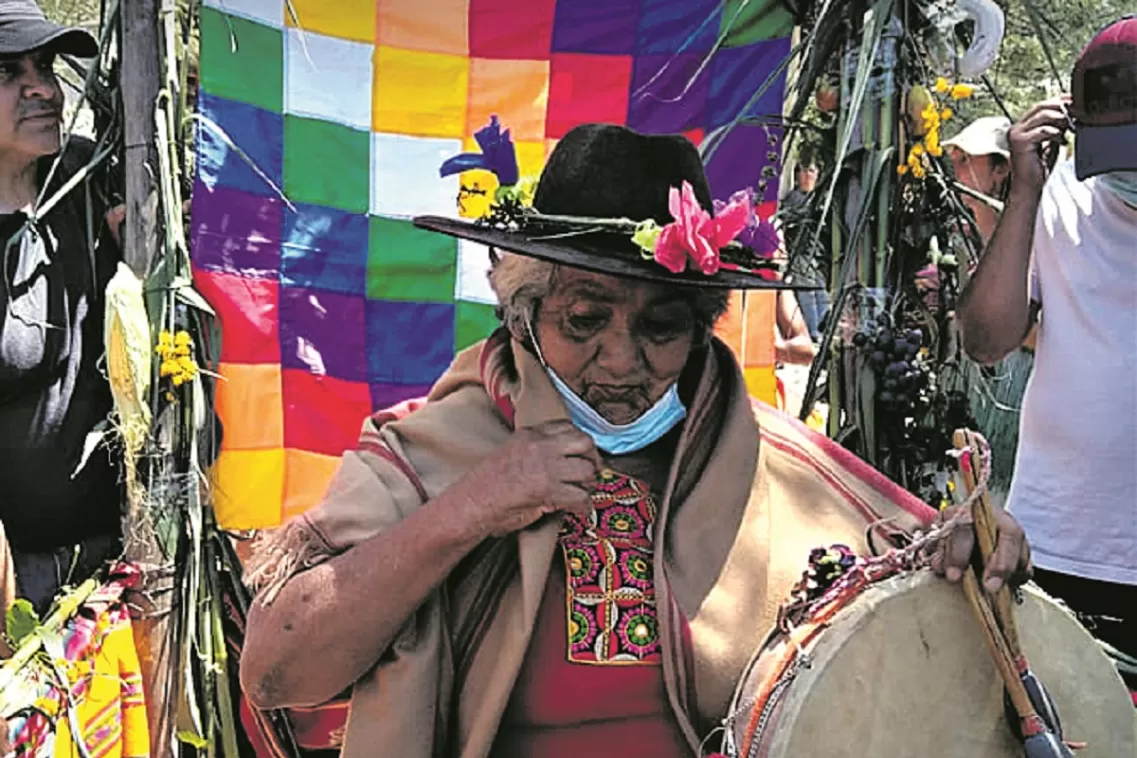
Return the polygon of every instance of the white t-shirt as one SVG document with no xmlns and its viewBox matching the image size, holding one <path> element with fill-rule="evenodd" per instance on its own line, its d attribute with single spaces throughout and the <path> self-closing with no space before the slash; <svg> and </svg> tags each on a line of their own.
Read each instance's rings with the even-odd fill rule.
<svg viewBox="0 0 1137 758">
<path fill-rule="evenodd" d="M 1093 178 L 1079 183 L 1071 160 L 1057 166 L 1044 188 L 1034 233 L 1030 296 L 1043 306 L 1034 369 L 1023 399 L 1018 455 L 1007 506 L 1026 530 L 1036 565 L 1046 569 L 1102 581 L 1137 585 L 1137 211 Z"/>
</svg>

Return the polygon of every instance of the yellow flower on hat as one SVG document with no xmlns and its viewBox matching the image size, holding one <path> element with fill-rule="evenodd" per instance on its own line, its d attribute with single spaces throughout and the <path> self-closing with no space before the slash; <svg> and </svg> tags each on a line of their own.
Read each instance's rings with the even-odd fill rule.
<svg viewBox="0 0 1137 758">
<path fill-rule="evenodd" d="M 952 99 L 956 100 L 965 99 L 971 97 L 974 92 L 974 88 L 970 85 L 961 83 L 957 83 L 952 86 L 950 92 Z"/>
<path fill-rule="evenodd" d="M 947 81 L 944 77 L 937 77 L 934 87 L 936 91 L 941 94 L 948 93 L 950 86 Z"/>
<path fill-rule="evenodd" d="M 459 216 L 463 218 L 478 219 L 488 216 L 491 212 L 492 206 L 499 184 L 496 175 L 485 169 L 473 169 L 462 174 L 458 196 L 458 206 Z"/>
</svg>

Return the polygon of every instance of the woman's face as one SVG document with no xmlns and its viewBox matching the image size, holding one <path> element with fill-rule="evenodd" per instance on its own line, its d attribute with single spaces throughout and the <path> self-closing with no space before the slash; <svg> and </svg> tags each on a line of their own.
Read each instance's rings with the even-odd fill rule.
<svg viewBox="0 0 1137 758">
<path fill-rule="evenodd" d="M 554 276 L 552 292 L 541 303 L 533 326 L 545 361 L 573 390 L 608 421 L 615 424 L 628 424 L 643 414 L 676 382 L 688 359 L 694 339 L 695 315 L 688 299 L 676 288 L 561 267 Z"/>
</svg>

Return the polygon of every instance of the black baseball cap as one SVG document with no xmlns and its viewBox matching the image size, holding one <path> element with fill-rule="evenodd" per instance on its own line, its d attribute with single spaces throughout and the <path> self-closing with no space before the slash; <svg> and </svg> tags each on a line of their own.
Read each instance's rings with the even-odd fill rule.
<svg viewBox="0 0 1137 758">
<path fill-rule="evenodd" d="M 63 26 L 49 21 L 34 0 L 0 0 L 0 56 L 20 55 L 37 49 L 46 47 L 55 52 L 68 54 L 83 58 L 92 58 L 98 54 L 98 46 L 93 36 L 80 28 Z"/>
<path fill-rule="evenodd" d="M 1137 81 L 1137 16 L 1127 16 L 1111 24 L 1096 35 L 1081 53 L 1073 71 L 1071 112 L 1078 122 L 1075 149 L 1076 176 L 1081 180 L 1107 172 L 1137 169 Z"/>
</svg>

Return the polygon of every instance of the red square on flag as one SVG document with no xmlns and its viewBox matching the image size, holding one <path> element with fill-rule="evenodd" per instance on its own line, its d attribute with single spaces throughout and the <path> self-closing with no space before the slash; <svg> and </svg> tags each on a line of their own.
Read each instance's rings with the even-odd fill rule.
<svg viewBox="0 0 1137 758">
<path fill-rule="evenodd" d="M 546 138 L 559 139 L 574 127 L 583 123 L 597 122 L 626 125 L 633 61 L 631 56 L 578 54 L 565 53 L 551 55 L 550 85 L 546 131 Z"/>
<path fill-rule="evenodd" d="M 229 273 L 194 269 L 194 284 L 202 295 L 217 312 L 224 333 L 220 361 L 230 363 L 279 363 L 281 359 L 279 335 L 279 285 L 277 280 Z"/>
<path fill-rule="evenodd" d="M 528 0 L 521 2 L 514 0 L 470 0 L 469 13 L 469 56 L 478 58 L 532 60 L 541 61 L 548 60 L 551 52 L 556 0 Z"/>
<path fill-rule="evenodd" d="M 367 384 L 342 380 L 326 375 L 319 375 L 297 369 L 284 369 L 282 376 L 282 388 L 284 411 L 284 447 L 339 456 L 344 450 L 354 448 L 358 440 L 363 421 L 371 414 L 370 388 Z"/>
</svg>

